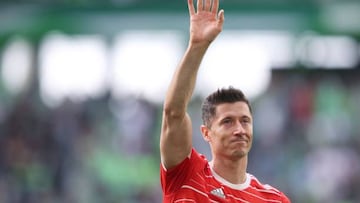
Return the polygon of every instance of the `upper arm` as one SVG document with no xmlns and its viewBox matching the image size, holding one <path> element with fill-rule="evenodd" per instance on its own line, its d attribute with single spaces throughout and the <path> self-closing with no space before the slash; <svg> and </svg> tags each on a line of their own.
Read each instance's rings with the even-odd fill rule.
<svg viewBox="0 0 360 203">
<path fill-rule="evenodd" d="M 192 126 L 190 116 L 186 113 L 177 115 L 175 113 L 164 110 L 163 113 L 162 126 L 160 140 L 160 147 L 161 161 L 165 168 L 168 169 L 178 164 L 182 161 L 191 153 L 192 145 Z"/>
</svg>

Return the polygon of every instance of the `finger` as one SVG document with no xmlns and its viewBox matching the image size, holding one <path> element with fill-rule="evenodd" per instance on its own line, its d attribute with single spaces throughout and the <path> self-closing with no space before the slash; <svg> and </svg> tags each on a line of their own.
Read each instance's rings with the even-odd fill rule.
<svg viewBox="0 0 360 203">
<path fill-rule="evenodd" d="M 195 10 L 193 2 L 193 0 L 188 0 L 188 5 L 189 13 L 190 15 L 194 15 L 195 14 Z"/>
<path fill-rule="evenodd" d="M 216 14 L 218 10 L 219 6 L 219 0 L 214 0 L 213 3 L 211 10 L 211 12 L 212 12 Z"/>
<path fill-rule="evenodd" d="M 206 11 L 210 11 L 211 4 L 212 0 L 205 0 L 205 4 L 204 9 Z"/>
<path fill-rule="evenodd" d="M 224 10 L 223 9 L 219 11 L 218 16 L 218 23 L 222 28 L 222 26 L 224 22 L 225 17 L 224 16 Z"/>
<path fill-rule="evenodd" d="M 197 11 L 199 11 L 203 10 L 203 0 L 197 0 Z"/>
</svg>

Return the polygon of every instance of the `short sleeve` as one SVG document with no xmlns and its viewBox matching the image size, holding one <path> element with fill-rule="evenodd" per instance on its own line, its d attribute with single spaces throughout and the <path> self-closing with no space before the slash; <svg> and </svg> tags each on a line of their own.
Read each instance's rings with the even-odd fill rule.
<svg viewBox="0 0 360 203">
<path fill-rule="evenodd" d="M 192 149 L 192 151 L 190 155 L 190 157 L 186 157 L 183 161 L 176 166 L 172 168 L 166 170 L 161 163 L 160 168 L 160 172 L 161 186 L 164 193 L 165 194 L 170 194 L 177 190 L 183 185 L 186 180 L 190 179 L 191 175 L 196 171 L 201 169 L 204 165 L 207 162 L 205 158 L 201 155 L 194 149 Z"/>
</svg>

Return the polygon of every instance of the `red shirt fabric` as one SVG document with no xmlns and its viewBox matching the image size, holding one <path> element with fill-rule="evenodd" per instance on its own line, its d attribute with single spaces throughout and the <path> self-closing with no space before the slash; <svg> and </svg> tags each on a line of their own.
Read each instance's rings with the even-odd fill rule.
<svg viewBox="0 0 360 203">
<path fill-rule="evenodd" d="M 233 184 L 227 181 L 215 173 L 210 167 L 208 162 L 204 156 L 200 154 L 194 149 L 192 149 L 191 155 L 178 165 L 171 169 L 167 170 L 161 165 L 160 174 L 161 183 L 163 194 L 163 203 L 244 203 L 290 203 L 290 201 L 283 193 L 269 185 L 260 183 L 254 176 L 248 173 L 246 175 L 246 181 L 242 184 Z"/>
</svg>

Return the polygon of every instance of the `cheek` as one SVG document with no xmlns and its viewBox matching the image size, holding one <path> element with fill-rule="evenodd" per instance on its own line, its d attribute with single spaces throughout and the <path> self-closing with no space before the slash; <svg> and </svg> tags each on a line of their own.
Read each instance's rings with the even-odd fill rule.
<svg viewBox="0 0 360 203">
<path fill-rule="evenodd" d="M 229 145 L 230 141 L 232 136 L 231 133 L 226 133 L 228 134 L 221 134 L 221 135 L 219 134 L 217 141 L 219 145 L 220 145 L 224 146 Z"/>
<path fill-rule="evenodd" d="M 218 131 L 217 133 L 212 135 L 210 139 L 211 139 L 211 141 L 214 145 L 219 146 L 223 145 L 223 144 L 225 141 L 226 140 L 224 135 L 219 133 Z"/>
<path fill-rule="evenodd" d="M 251 125 L 247 127 L 246 130 L 247 134 L 251 137 L 253 136 L 253 129 L 252 125 Z"/>
<path fill-rule="evenodd" d="M 213 143 L 219 146 L 221 146 L 228 145 L 230 138 L 231 140 L 232 134 L 232 130 L 230 129 L 219 128 L 219 130 L 215 131 L 211 138 Z"/>
</svg>

